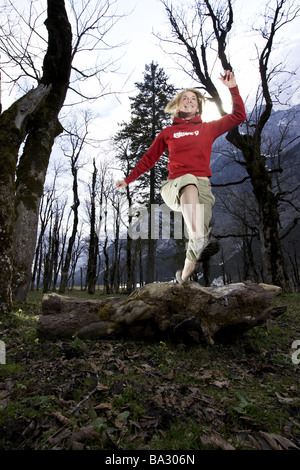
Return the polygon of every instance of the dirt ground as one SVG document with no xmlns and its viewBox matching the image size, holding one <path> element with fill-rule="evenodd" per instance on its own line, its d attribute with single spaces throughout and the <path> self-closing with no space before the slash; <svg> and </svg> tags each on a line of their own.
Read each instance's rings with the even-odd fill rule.
<svg viewBox="0 0 300 470">
<path fill-rule="evenodd" d="M 0 365 L 0 449 L 5 450 L 193 450 L 300 450 L 300 434 L 299 355 L 294 342 L 300 339 L 299 312 L 300 294 L 276 296 L 274 303 L 288 306 L 287 311 L 276 319 L 254 329 L 232 342 L 210 346 L 179 344 L 160 340 L 149 342 L 114 339 L 99 341 L 94 340 L 84 341 L 76 337 L 69 340 L 45 341 L 36 337 L 36 325 L 40 306 L 29 303 L 1 320 L 0 339 L 5 342 L 7 363 Z"/>
</svg>

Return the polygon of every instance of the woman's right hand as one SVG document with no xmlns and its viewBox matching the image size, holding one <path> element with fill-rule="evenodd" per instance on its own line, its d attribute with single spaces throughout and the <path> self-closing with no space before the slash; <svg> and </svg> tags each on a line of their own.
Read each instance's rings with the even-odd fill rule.
<svg viewBox="0 0 300 470">
<path fill-rule="evenodd" d="M 116 185 L 116 188 L 119 189 L 127 186 L 127 184 L 123 179 L 122 181 L 118 181 Z"/>
</svg>

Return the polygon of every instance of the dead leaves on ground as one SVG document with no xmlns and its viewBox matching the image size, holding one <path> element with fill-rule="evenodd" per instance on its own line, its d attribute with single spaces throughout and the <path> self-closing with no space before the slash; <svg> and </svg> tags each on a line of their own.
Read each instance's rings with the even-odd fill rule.
<svg viewBox="0 0 300 470">
<path fill-rule="evenodd" d="M 230 423 L 234 407 L 233 384 L 241 382 L 262 369 L 257 366 L 245 368 L 242 362 L 232 361 L 230 379 L 221 363 L 196 368 L 192 358 L 177 360 L 163 348 L 157 356 L 144 346 L 131 343 L 104 342 L 80 354 L 72 354 L 71 346 L 59 341 L 58 346 L 62 355 L 52 359 L 46 356 L 30 362 L 27 357 L 27 371 L 17 380 L 7 379 L 0 382 L 0 405 L 4 409 L 15 400 L 36 408 L 35 420 L 23 416 L 5 423 L 6 436 L 10 434 L 13 438 L 18 432 L 17 449 L 104 449 L 151 448 L 153 439 L 158 436 L 165 437 L 175 421 L 184 430 L 192 420 L 197 435 L 195 448 L 230 450 L 238 448 L 261 450 L 300 450 L 299 442 L 289 435 L 289 427 L 283 435 L 266 432 L 258 427 L 244 412 L 250 401 L 241 399 L 236 406 L 236 423 Z M 281 406 L 295 405 L 295 398 L 289 395 L 276 393 L 274 399 Z M 230 438 L 225 438 L 223 432 L 225 426 L 230 428 Z M 300 428 L 295 417 L 293 426 Z"/>
</svg>

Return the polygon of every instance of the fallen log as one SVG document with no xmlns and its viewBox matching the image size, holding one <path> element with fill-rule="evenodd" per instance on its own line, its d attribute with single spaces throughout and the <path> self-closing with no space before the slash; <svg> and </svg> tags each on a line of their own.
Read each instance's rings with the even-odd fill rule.
<svg viewBox="0 0 300 470">
<path fill-rule="evenodd" d="M 257 284 L 250 282 L 236 283 L 218 287 L 203 287 L 196 283 L 178 284 L 165 282 L 148 284 L 141 288 L 137 289 L 126 299 L 114 298 L 108 298 L 104 300 L 95 300 L 64 297 L 56 294 L 46 294 L 43 299 L 42 306 L 42 313 L 38 321 L 37 332 L 40 337 L 53 338 L 64 338 L 76 335 L 81 338 L 105 338 L 113 336 L 160 340 L 167 337 L 182 341 L 211 344 L 216 341 L 234 336 L 250 329 L 264 322 L 269 318 L 280 315 L 285 311 L 287 307 L 275 307 L 272 303 L 272 299 L 282 291 L 276 286 Z"/>
</svg>

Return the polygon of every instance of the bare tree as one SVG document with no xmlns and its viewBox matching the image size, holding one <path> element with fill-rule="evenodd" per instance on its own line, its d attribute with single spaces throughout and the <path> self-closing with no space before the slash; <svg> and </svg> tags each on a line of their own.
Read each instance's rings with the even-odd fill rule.
<svg viewBox="0 0 300 470">
<path fill-rule="evenodd" d="M 12 84 L 18 84 L 23 96 L 0 115 L 0 220 L 1 234 L 0 247 L 1 275 L 0 313 L 11 309 L 12 302 L 12 284 L 15 300 L 25 300 L 29 288 L 31 267 L 35 249 L 38 221 L 39 206 L 50 156 L 54 140 L 62 131 L 59 116 L 69 88 L 80 97 L 80 100 L 99 97 L 104 93 L 101 74 L 104 69 L 111 66 L 111 62 L 104 64 L 100 62 L 100 52 L 111 47 L 104 39 L 118 18 L 111 9 L 116 2 L 108 0 L 93 2 L 89 0 L 83 5 L 81 13 L 76 11 L 79 2 L 71 2 L 71 12 L 75 13 L 76 23 L 73 35 L 64 0 L 48 0 L 46 13 L 36 8 L 39 3 L 30 2 L 28 12 L 22 13 L 18 11 L 13 2 L 9 0 L 2 8 L 6 21 L 2 22 L 0 29 L 0 40 L 1 60 L 6 78 Z M 94 56 L 94 69 L 81 68 L 76 59 L 88 50 L 98 51 L 97 61 Z M 84 84 L 87 79 L 98 85 L 96 94 L 89 95 Z M 17 18 L 14 24 L 7 13 L 9 5 L 16 13 Z M 44 34 L 44 30 L 37 27 L 41 22 L 45 23 L 48 37 Z"/>
<path fill-rule="evenodd" d="M 287 0 L 275 0 L 273 9 L 271 2 L 268 3 L 264 26 L 261 32 L 264 44 L 258 58 L 261 83 L 261 100 L 255 111 L 256 122 L 248 122 L 246 134 L 242 133 L 236 128 L 227 135 L 227 139 L 242 153 L 241 163 L 247 171 L 257 203 L 259 216 L 258 230 L 263 261 L 265 280 L 287 288 L 287 279 L 279 234 L 280 222 L 277 197 L 272 188 L 271 176 L 266 168 L 266 158 L 262 148 L 263 131 L 270 117 L 273 107 L 273 99 L 271 95 L 270 87 L 272 80 L 279 72 L 279 67 L 271 65 L 271 56 L 278 31 L 288 23 L 294 20 L 299 14 L 299 6 L 291 6 Z M 226 53 L 227 40 L 233 24 L 233 8 L 231 0 L 221 2 L 203 1 L 195 0 L 193 9 L 177 11 L 168 0 L 160 0 L 164 6 L 172 28 L 172 38 L 167 41 L 184 47 L 187 53 L 187 60 L 191 67 L 190 74 L 199 81 L 203 88 L 216 103 L 222 115 L 224 112 L 221 98 L 213 84 L 210 75 L 208 52 L 215 46 L 218 52 L 218 57 L 224 69 L 233 70 Z M 193 16 L 187 22 L 187 11 Z M 208 17 L 212 24 L 207 28 Z"/>
<path fill-rule="evenodd" d="M 90 189 L 90 234 L 88 254 L 87 272 L 86 279 L 88 293 L 93 294 L 95 293 L 95 289 L 97 278 L 97 265 L 99 250 L 99 242 L 96 225 L 96 201 L 97 179 L 97 175 L 98 171 L 96 166 L 95 159 L 93 161 L 93 168 L 92 181 Z"/>
<path fill-rule="evenodd" d="M 64 151 L 65 156 L 69 158 L 70 162 L 72 177 L 72 186 L 73 202 L 71 208 L 73 215 L 73 221 L 72 232 L 68 242 L 68 246 L 62 268 L 61 279 L 59 291 L 64 294 L 67 284 L 73 251 L 73 249 L 76 238 L 79 221 L 79 214 L 78 210 L 80 204 L 78 186 L 78 170 L 83 164 L 80 160 L 88 139 L 88 129 L 90 117 L 89 118 L 88 113 L 84 113 L 84 118 L 82 123 L 78 122 L 77 118 L 69 131 L 67 131 L 68 141 L 68 147 L 70 145 L 70 149 L 68 148 Z"/>
<path fill-rule="evenodd" d="M 131 225 L 133 217 L 129 209 L 132 205 L 133 196 L 128 185 L 126 188 L 126 198 L 127 206 L 126 213 L 128 213 L 128 221 L 124 223 L 127 228 L 126 233 L 126 271 L 127 275 L 126 280 L 126 290 L 131 293 L 135 287 L 136 283 L 135 276 L 135 258 L 133 252 L 133 241 L 130 235 L 128 228 Z M 123 154 L 121 158 L 124 166 L 124 172 L 127 176 L 130 172 L 131 160 L 129 146 L 129 142 L 119 142 L 117 149 L 119 153 Z M 122 219 L 124 216 L 122 213 L 121 215 Z"/>
<path fill-rule="evenodd" d="M 36 246 L 33 266 L 32 271 L 31 286 L 31 290 L 34 290 L 36 283 L 36 288 L 39 289 L 39 280 L 42 269 L 41 263 L 42 257 L 42 250 L 45 245 L 45 238 L 48 233 L 48 240 L 52 242 L 49 246 L 47 251 L 51 256 L 51 263 L 53 268 L 51 271 L 50 282 L 52 281 L 54 285 L 56 284 L 58 259 L 59 255 L 60 233 L 60 229 L 66 204 L 66 200 L 62 200 L 61 195 L 61 191 L 58 191 L 57 183 L 59 175 L 62 169 L 61 165 L 54 168 L 54 174 L 52 178 L 51 184 L 45 187 L 43 193 L 41 200 L 39 212 L 39 231 Z"/>
<path fill-rule="evenodd" d="M 111 204 L 114 211 L 113 228 L 113 255 L 110 270 L 110 279 L 111 287 L 114 293 L 118 293 L 119 291 L 121 275 L 120 272 L 120 257 L 122 249 L 122 242 L 120 239 L 121 217 L 122 200 L 122 196 L 119 192 L 115 190 L 114 185 L 114 181 L 111 181 L 111 187 L 109 191 Z"/>
<path fill-rule="evenodd" d="M 35 246 L 39 204 L 44 182 L 44 177 L 54 139 L 61 129 L 58 120 L 58 114 L 64 101 L 69 82 L 71 66 L 72 40 L 71 28 L 67 16 L 63 0 L 49 0 L 46 26 L 48 30 L 48 46 L 43 65 L 43 74 L 37 87 L 30 91 L 0 115 L 0 164 L 1 168 L 0 195 L 0 223 L 2 234 L 0 253 L 0 258 L 2 266 L 0 277 L 1 290 L 0 309 L 1 313 L 11 309 L 12 274 L 13 270 L 13 251 L 15 255 L 15 283 L 20 286 L 24 286 L 26 277 L 26 292 L 29 288 L 30 272 Z M 17 172 L 16 168 L 19 150 L 26 137 L 26 141 Z M 23 239 L 14 240 L 14 234 L 18 233 Z M 15 205 L 17 209 L 17 216 L 15 224 Z"/>
</svg>

